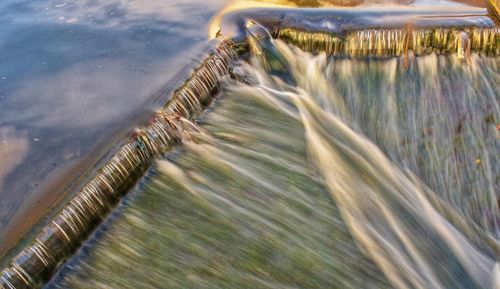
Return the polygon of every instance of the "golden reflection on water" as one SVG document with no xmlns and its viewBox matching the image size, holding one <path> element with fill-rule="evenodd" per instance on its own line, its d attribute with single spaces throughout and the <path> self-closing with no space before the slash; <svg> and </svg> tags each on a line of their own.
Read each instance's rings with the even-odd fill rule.
<svg viewBox="0 0 500 289">
<path fill-rule="evenodd" d="M 381 0 L 377 1 L 355 0 L 257 0 L 256 2 L 281 5 L 293 7 L 323 7 L 352 6 L 359 5 L 365 3 L 385 3 L 408 4 L 414 1 L 412 0 Z"/>
<path fill-rule="evenodd" d="M 213 18 L 208 26 L 209 38 L 212 39 L 216 38 L 221 28 L 221 23 L 224 16 L 230 13 L 247 9 L 254 8 L 262 8 L 266 7 L 273 8 L 279 8 L 288 7 L 283 3 L 288 1 L 273 0 L 269 1 L 235 1 L 228 5 L 223 9 Z"/>
<path fill-rule="evenodd" d="M 276 4 L 294 7 L 330 7 L 349 6 L 353 6 L 365 4 L 403 4 L 401 5 L 414 4 L 412 3 L 419 4 L 420 1 L 422 4 L 429 4 L 430 1 L 412 0 L 256 0 L 251 2 L 256 2 L 272 4 Z M 453 2 L 466 4 L 469 5 L 481 7 L 485 7 L 485 1 L 479 0 L 457 0 L 443 1 L 437 0 L 435 4 L 453 4 Z M 494 0 L 498 3 L 500 3 L 499 0 Z"/>
<path fill-rule="evenodd" d="M 274 8 L 297 7 L 327 7 L 350 6 L 361 4 L 364 0 L 238 0 L 234 1 L 231 1 L 217 16 L 213 18 L 209 26 L 209 38 L 215 38 L 220 28 L 222 18 L 226 15 L 233 12 L 253 8 Z"/>
</svg>

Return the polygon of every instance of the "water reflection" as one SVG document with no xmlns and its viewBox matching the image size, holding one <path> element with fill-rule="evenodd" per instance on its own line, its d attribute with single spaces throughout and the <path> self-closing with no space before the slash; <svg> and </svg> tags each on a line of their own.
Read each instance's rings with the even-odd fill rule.
<svg viewBox="0 0 500 289">
<path fill-rule="evenodd" d="M 224 0 L 206 2 L 200 0 L 178 1 L 60 1 L 21 1 L 7 0 L 0 3 L 0 93 L 0 133 L 1 139 L 0 156 L 3 160 L 0 173 L 0 254 L 31 226 L 61 195 L 62 190 L 72 181 L 94 163 L 129 129 L 135 125 L 158 104 L 159 91 L 183 67 L 200 54 L 206 45 L 206 23 L 224 4 Z"/>
<path fill-rule="evenodd" d="M 29 148 L 29 143 L 26 136 L 26 132 L 17 132 L 14 128 L 6 126 L 7 127 L 0 127 L 0 158 L 3 162 L 1 167 L 0 165 L 0 188 L 4 181 L 5 177 L 9 175 L 12 170 L 22 162 L 26 155 Z"/>
</svg>

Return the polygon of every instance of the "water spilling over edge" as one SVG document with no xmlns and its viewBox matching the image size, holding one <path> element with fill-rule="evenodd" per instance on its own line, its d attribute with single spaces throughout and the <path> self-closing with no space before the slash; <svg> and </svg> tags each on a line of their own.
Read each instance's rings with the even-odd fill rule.
<svg viewBox="0 0 500 289">
<path fill-rule="evenodd" d="M 340 270 L 326 260 L 334 256 L 342 260 L 363 258 L 355 249 L 346 249 L 350 241 L 341 238 L 330 244 L 330 256 L 322 234 L 349 232 L 366 256 L 376 264 L 395 288 L 495 288 L 497 282 L 498 226 L 499 216 L 496 195 L 499 171 L 497 156 L 499 99 L 495 81 L 498 77 L 498 59 L 471 55 L 471 65 L 464 66 L 456 55 L 446 56 L 431 55 L 415 59 L 415 63 L 406 69 L 404 57 L 370 62 L 331 58 L 321 55 L 313 57 L 274 40 L 275 50 L 288 63 L 287 78 L 269 72 L 273 68 L 258 58 L 253 59 L 254 68 L 244 65 L 232 72 L 241 80 L 249 84 L 232 83 L 221 101 L 202 122 L 202 128 L 196 128 L 184 138 L 182 151 L 157 165 L 155 172 L 146 178 L 130 199 L 50 286 L 75 288 L 112 284 L 125 288 L 147 288 L 153 284 L 167 284 L 171 287 L 232 287 L 240 277 L 250 287 L 264 288 L 325 287 L 343 284 L 340 288 L 349 288 L 373 278 L 370 261 L 358 267 L 351 263 Z M 303 261 L 318 255 L 324 259 L 313 259 L 329 268 L 314 274 L 283 278 L 308 271 L 301 267 L 283 267 L 279 260 L 291 263 L 288 249 L 294 248 L 294 238 L 304 234 L 310 238 L 296 240 L 303 248 L 297 253 Z M 337 208 L 314 207 L 314 217 L 302 216 L 292 202 L 298 202 L 301 206 L 324 197 L 307 195 L 308 189 L 330 192 Z M 145 279 L 123 276 L 120 269 L 129 266 L 131 262 L 140 264 L 143 269 L 154 274 Z M 246 238 L 260 248 L 272 240 L 267 250 L 257 252 L 248 260 Z M 330 218 L 333 226 L 327 231 L 316 223 Z M 372 288 L 387 288 L 383 280 L 372 280 Z M 136 231 L 155 235 L 149 239 L 137 239 Z M 151 254 L 162 257 L 150 268 Z M 269 240 L 253 236 L 257 233 L 269 235 Z M 183 235 L 186 244 L 172 241 Z M 118 268 L 112 275 L 102 268 Z M 151 207 L 152 201 L 163 204 Z M 314 224 L 300 225 L 308 220 Z"/>
</svg>

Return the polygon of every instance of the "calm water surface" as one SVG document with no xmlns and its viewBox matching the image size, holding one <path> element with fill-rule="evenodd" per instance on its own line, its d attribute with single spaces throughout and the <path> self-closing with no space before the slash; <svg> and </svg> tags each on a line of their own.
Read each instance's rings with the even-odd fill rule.
<svg viewBox="0 0 500 289">
<path fill-rule="evenodd" d="M 224 1 L 203 1 L 199 0 L 177 1 L 129 1 L 125 0 L 101 1 L 40 0 L 32 1 L 6 0 L 0 2 L 0 160 L 0 255 L 14 240 L 31 226 L 61 195 L 67 185 L 93 165 L 121 137 L 162 101 L 159 97 L 164 88 L 182 68 L 199 57 L 207 45 L 206 26 L 212 16 L 224 6 Z"/>
</svg>

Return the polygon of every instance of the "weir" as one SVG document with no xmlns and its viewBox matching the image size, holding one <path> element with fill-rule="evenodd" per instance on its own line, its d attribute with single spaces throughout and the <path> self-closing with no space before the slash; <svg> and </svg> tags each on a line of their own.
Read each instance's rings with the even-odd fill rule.
<svg viewBox="0 0 500 289">
<path fill-rule="evenodd" d="M 182 86 L 173 95 L 170 101 L 155 115 L 147 126 L 137 129 L 131 141 L 118 148 L 116 152 L 43 229 L 31 244 L 22 250 L 1 273 L 0 289 L 40 288 L 51 277 L 53 273 L 76 250 L 89 234 L 106 217 L 123 194 L 127 192 L 148 169 L 154 160 L 168 152 L 188 134 L 192 134 L 193 124 L 187 120 L 196 119 L 218 91 L 222 80 L 228 75 L 241 80 L 246 76 L 233 71 L 233 63 L 236 59 L 257 56 L 256 50 L 264 52 L 261 61 L 280 54 L 276 53 L 273 38 L 282 40 L 305 51 L 343 57 L 375 57 L 384 58 L 406 56 L 405 66 L 408 67 L 408 55 L 453 54 L 460 60 L 470 62 L 471 55 L 480 54 L 486 57 L 497 57 L 500 52 L 500 32 L 496 22 L 495 5 L 491 1 L 489 10 L 475 8 L 461 9 L 424 10 L 420 8 L 412 9 L 398 9 L 386 11 L 361 8 L 357 10 L 333 9 L 250 9 L 227 14 L 215 21 L 214 27 L 221 42 L 214 51 Z M 484 245 L 489 253 L 499 251 L 492 237 L 487 237 Z M 289 73 L 289 67 L 279 65 L 283 60 L 278 56 L 272 63 L 278 63 L 278 73 Z M 478 221 L 463 228 L 473 231 L 485 224 Z M 411 282 L 411 280 L 397 280 L 395 276 L 391 282 Z M 254 27 L 258 27 L 250 37 L 248 33 Z M 478 282 L 472 277 L 465 282 Z M 494 233 L 497 228 L 488 227 Z M 476 221 L 484 217 L 480 215 Z"/>
<path fill-rule="evenodd" d="M 460 289 L 495 288 L 497 219 L 495 179 L 500 169 L 495 148 L 499 108 L 496 84 L 498 59 L 472 54 L 469 65 L 464 63 L 454 54 L 418 56 L 405 69 L 403 57 L 367 61 L 312 55 L 278 40 L 265 44 L 266 53 L 249 57 L 249 62 L 235 63 L 232 74 L 242 81 L 225 80 L 220 97 L 198 121 L 190 126 L 183 141 L 174 151 L 153 164 L 144 177 L 76 255 L 59 272 L 45 288 L 340 288 L 455 288 Z M 266 59 L 272 52 L 286 70 L 279 70 Z"/>
</svg>

